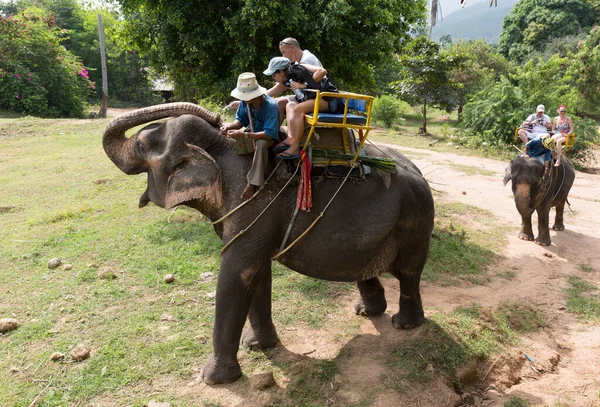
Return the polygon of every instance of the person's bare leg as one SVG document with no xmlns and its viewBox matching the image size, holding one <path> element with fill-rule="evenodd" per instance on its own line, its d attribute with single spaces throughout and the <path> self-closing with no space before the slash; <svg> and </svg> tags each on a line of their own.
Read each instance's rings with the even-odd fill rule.
<svg viewBox="0 0 600 407">
<path fill-rule="evenodd" d="M 293 137 L 293 143 L 289 149 L 282 155 L 296 155 L 300 153 L 300 146 L 304 132 L 305 125 L 304 116 L 306 113 L 313 112 L 315 100 L 309 100 L 293 106 L 293 112 L 288 111 L 288 119 L 289 129 Z M 328 103 L 322 99 L 320 102 L 319 111 L 328 111 Z M 290 120 L 290 113 L 292 113 L 292 117 Z"/>
<path fill-rule="evenodd" d="M 519 130 L 518 132 L 518 136 L 523 143 L 526 144 L 528 142 L 527 137 L 526 131 L 524 130 Z"/>
<path fill-rule="evenodd" d="M 557 154 L 556 161 L 554 166 L 557 167 L 561 165 L 562 151 L 562 145 L 565 140 L 565 138 L 561 136 L 557 140 L 556 138 Z"/>
</svg>

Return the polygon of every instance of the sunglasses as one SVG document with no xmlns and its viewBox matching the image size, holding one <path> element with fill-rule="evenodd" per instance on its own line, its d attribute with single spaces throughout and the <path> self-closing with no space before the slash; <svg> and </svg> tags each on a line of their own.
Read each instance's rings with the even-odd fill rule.
<svg viewBox="0 0 600 407">
<path fill-rule="evenodd" d="M 293 46 L 294 45 L 288 42 L 282 41 L 279 43 L 280 46 L 283 45 Z"/>
<path fill-rule="evenodd" d="M 558 112 L 563 113 L 567 112 L 565 111 L 567 110 L 561 110 Z"/>
</svg>

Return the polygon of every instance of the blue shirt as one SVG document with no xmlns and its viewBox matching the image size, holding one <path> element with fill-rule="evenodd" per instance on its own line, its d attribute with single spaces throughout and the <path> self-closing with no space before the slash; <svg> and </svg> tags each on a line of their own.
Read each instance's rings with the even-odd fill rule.
<svg viewBox="0 0 600 407">
<path fill-rule="evenodd" d="M 551 157 L 551 151 L 546 148 L 543 144 L 541 138 L 537 138 L 527 142 L 526 146 L 529 152 L 529 156 L 532 157 L 544 156 L 544 161 L 550 161 Z"/>
<path fill-rule="evenodd" d="M 253 118 L 254 132 L 260 132 L 264 131 L 266 135 L 273 139 L 274 141 L 278 141 L 278 136 L 280 124 L 279 121 L 280 114 L 278 105 L 276 100 L 268 95 L 264 95 L 264 99 L 260 107 L 256 111 L 250 106 Z M 246 101 L 241 101 L 236 112 L 236 120 L 242 123 L 245 127 L 249 127 L 248 109 L 248 105 Z"/>
</svg>

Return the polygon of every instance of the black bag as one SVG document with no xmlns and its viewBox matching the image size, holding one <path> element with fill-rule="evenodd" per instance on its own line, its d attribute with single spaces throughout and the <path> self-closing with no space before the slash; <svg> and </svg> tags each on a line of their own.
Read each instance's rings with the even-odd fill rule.
<svg viewBox="0 0 600 407">
<path fill-rule="evenodd" d="M 331 83 L 327 77 L 324 78 L 318 83 L 314 80 L 311 72 L 307 68 L 300 64 L 295 62 L 285 71 L 286 79 L 285 85 L 289 87 L 291 81 L 302 83 L 306 85 L 308 89 L 318 90 L 322 92 L 338 92 L 337 88 Z M 299 102 L 316 98 L 316 93 L 308 91 L 301 90 L 304 97 L 301 101 L 297 94 L 295 99 Z"/>
</svg>

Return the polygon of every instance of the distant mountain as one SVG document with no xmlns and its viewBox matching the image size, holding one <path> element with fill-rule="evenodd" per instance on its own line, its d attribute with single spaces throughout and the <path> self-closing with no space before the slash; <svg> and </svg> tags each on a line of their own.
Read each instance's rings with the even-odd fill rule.
<svg viewBox="0 0 600 407">
<path fill-rule="evenodd" d="M 453 12 L 445 16 L 432 30 L 432 39 L 437 40 L 442 36 L 447 35 L 451 35 L 453 41 L 460 39 L 483 39 L 487 42 L 494 43 L 498 41 L 502 28 L 503 18 L 509 14 L 512 8 L 519 0 L 498 0 L 498 7 L 489 7 L 489 0 L 485 0 L 472 4 L 468 7 Z"/>
</svg>

